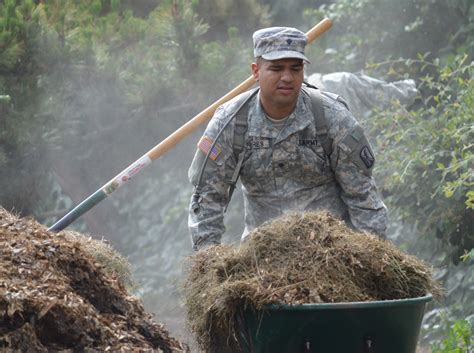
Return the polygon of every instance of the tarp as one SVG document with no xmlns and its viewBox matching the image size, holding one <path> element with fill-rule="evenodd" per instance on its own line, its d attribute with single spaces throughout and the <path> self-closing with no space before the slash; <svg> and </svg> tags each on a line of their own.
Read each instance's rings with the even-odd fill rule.
<svg viewBox="0 0 474 353">
<path fill-rule="evenodd" d="M 366 118 L 374 108 L 385 109 L 389 107 L 392 101 L 397 100 L 404 106 L 411 106 L 419 96 L 419 92 L 416 87 L 415 81 L 411 79 L 399 80 L 401 81 L 388 82 L 368 76 L 364 74 L 358 74 L 347 72 L 334 72 L 336 73 L 324 74 L 324 75 L 317 73 L 311 75 L 307 78 L 307 82 L 321 89 L 340 95 L 348 103 L 351 110 L 357 118 Z"/>
</svg>

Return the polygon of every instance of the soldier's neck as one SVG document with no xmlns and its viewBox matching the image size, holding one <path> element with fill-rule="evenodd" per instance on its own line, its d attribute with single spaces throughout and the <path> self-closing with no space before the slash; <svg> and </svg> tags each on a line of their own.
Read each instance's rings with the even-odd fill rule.
<svg viewBox="0 0 474 353">
<path fill-rule="evenodd" d="M 262 100 L 260 102 L 265 114 L 272 119 L 277 120 L 283 119 L 289 116 L 294 110 L 296 106 L 296 101 L 293 105 L 289 106 L 277 106 L 273 104 L 267 103 Z"/>
</svg>

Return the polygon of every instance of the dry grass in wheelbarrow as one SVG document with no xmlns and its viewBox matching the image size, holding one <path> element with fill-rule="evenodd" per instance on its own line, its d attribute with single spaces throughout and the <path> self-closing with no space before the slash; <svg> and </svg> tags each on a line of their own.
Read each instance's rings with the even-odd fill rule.
<svg viewBox="0 0 474 353">
<path fill-rule="evenodd" d="M 441 295 L 441 289 L 432 278 L 431 268 L 415 257 L 405 254 L 390 242 L 370 235 L 357 232 L 349 228 L 341 221 L 324 212 L 308 212 L 288 215 L 257 228 L 240 247 L 225 245 L 216 246 L 201 251 L 189 258 L 187 278 L 184 285 L 187 313 L 187 322 L 201 348 L 208 352 L 217 352 L 226 346 L 226 352 L 239 352 L 235 319 L 244 308 L 260 309 L 269 304 L 327 303 L 415 298 L 431 293 L 436 297 Z"/>
</svg>

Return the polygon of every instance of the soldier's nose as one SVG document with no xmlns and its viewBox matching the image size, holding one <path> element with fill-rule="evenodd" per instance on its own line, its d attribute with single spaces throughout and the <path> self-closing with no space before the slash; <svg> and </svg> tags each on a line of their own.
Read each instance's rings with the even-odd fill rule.
<svg viewBox="0 0 474 353">
<path fill-rule="evenodd" d="M 281 79 L 282 81 L 287 82 L 291 82 L 293 78 L 293 76 L 288 72 L 286 71 L 282 74 Z"/>
</svg>

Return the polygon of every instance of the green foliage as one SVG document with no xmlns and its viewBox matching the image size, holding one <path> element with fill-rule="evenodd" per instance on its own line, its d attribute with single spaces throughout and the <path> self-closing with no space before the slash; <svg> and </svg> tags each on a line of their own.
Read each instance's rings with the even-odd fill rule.
<svg viewBox="0 0 474 353">
<path fill-rule="evenodd" d="M 449 331 L 447 337 L 433 347 L 433 353 L 469 353 L 472 348 L 471 343 L 472 341 L 471 336 L 472 338 L 471 326 L 468 321 L 464 320 L 458 320 L 453 323 L 452 327 Z"/>
<path fill-rule="evenodd" d="M 377 143 L 379 162 L 377 169 L 383 190 L 390 208 L 397 213 L 401 220 L 416 225 L 421 236 L 432 241 L 438 238 L 445 244 L 451 244 L 454 248 L 451 255 L 454 262 L 458 263 L 464 252 L 474 248 L 473 220 L 474 210 L 472 200 L 474 185 L 474 81 L 470 79 L 474 73 L 474 66 L 466 54 L 452 57 L 443 64 L 436 60 L 429 62 L 422 55 L 416 60 L 390 62 L 390 70 L 392 74 L 406 72 L 415 69 L 423 73 L 420 79 L 420 88 L 425 94 L 420 101 L 417 108 L 408 110 L 397 102 L 393 102 L 393 109 L 376 113 L 373 118 L 372 134 L 377 137 Z"/>
<path fill-rule="evenodd" d="M 305 12 L 305 21 L 310 24 L 315 22 L 314 18 L 330 17 L 335 24 L 325 39 L 327 46 L 326 55 L 318 57 L 323 71 L 330 70 L 359 70 L 364 67 L 367 62 L 380 62 L 387 58 L 402 57 L 416 57 L 417 53 L 431 52 L 435 56 L 444 56 L 452 52 L 474 54 L 474 2 L 466 0 L 455 0 L 451 1 L 437 0 L 403 0 L 399 1 L 385 0 L 331 0 L 316 8 L 308 8 Z"/>
<path fill-rule="evenodd" d="M 129 162 L 145 149 L 155 144 L 178 125 L 191 117 L 190 111 L 195 112 L 208 105 L 212 98 L 217 97 L 248 75 L 249 47 L 247 52 L 240 49 L 244 46 L 235 28 L 229 28 L 227 39 L 216 41 L 204 40 L 208 26 L 196 13 L 197 4 L 182 0 L 148 2 L 146 9 L 126 1 L 99 0 L 69 1 L 52 0 L 39 2 L 28 0 L 8 0 L 0 3 L 0 96 L 12 97 L 1 101 L 0 110 L 0 184 L 12 186 L 0 190 L 0 202 L 7 208 L 15 207 L 20 212 L 31 213 L 47 195 L 47 187 L 36 187 L 43 192 L 17 193 L 23 189 L 30 189 L 48 178 L 49 168 L 59 172 L 72 168 L 77 159 L 83 160 L 91 170 L 77 176 L 89 191 L 117 171 L 121 163 Z M 136 147 L 123 150 L 123 141 L 131 136 L 138 136 Z M 171 119 L 158 113 L 162 110 L 171 110 L 181 119 Z M 104 137 L 109 137 L 109 145 L 103 144 Z M 24 177 L 19 176 L 19 170 L 24 170 Z"/>
<path fill-rule="evenodd" d="M 225 41 L 229 38 L 228 28 L 237 28 L 238 32 L 243 34 L 248 44 L 251 44 L 251 34 L 259 28 L 268 26 L 270 25 L 269 10 L 270 6 L 262 4 L 262 0 L 198 0 L 194 9 L 201 19 L 209 25 L 212 30 L 207 33 L 207 39 L 212 41 L 216 40 Z"/>
<path fill-rule="evenodd" d="M 461 256 L 462 260 L 465 261 L 474 260 L 474 249 L 469 252 L 466 252 L 465 254 Z"/>
<path fill-rule="evenodd" d="M 42 133 L 50 118 L 38 113 L 37 108 L 40 98 L 38 94 L 38 78 L 45 70 L 44 65 L 34 57 L 38 56 L 41 39 L 40 17 L 35 4 L 31 0 L 19 1 L 8 0 L 0 5 L 0 94 L 4 97 L 0 104 L 0 183 L 10 186 L 0 188 L 0 198 L 4 207 L 21 209 L 32 212 L 32 207 L 30 200 L 40 197 L 42 183 L 40 178 L 36 179 L 35 174 L 45 172 L 39 158 L 44 152 L 45 145 L 42 139 Z M 32 188 L 29 192 L 20 193 L 13 191 L 25 189 L 25 187 Z"/>
</svg>

